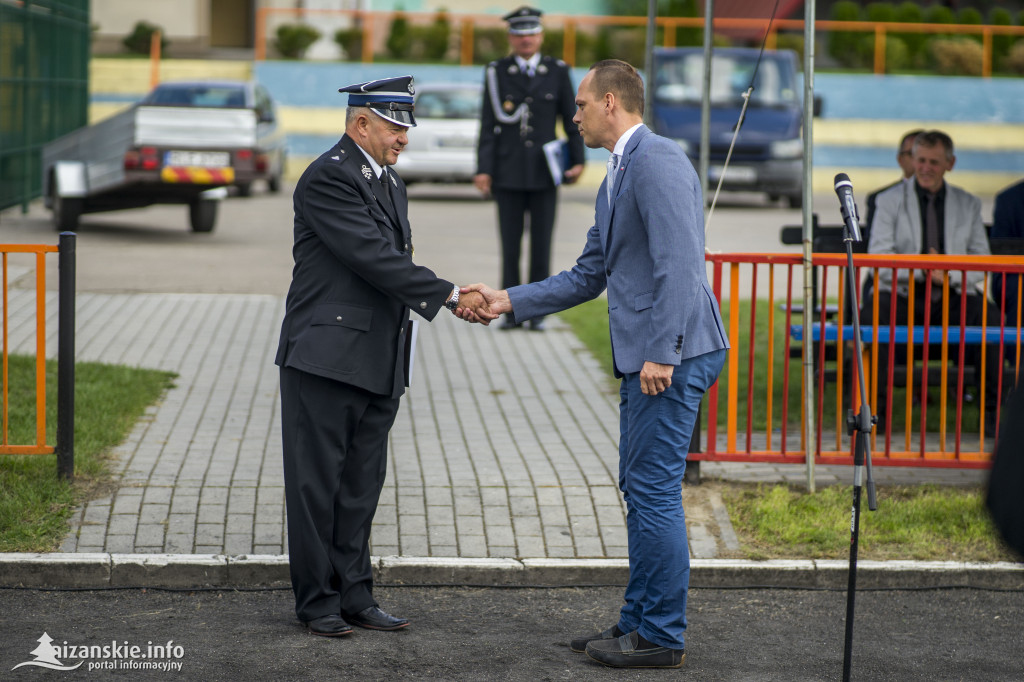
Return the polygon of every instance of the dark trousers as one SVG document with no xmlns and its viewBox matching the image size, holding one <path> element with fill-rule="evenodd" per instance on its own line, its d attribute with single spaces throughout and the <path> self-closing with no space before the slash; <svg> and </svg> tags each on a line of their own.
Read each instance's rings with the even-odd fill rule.
<svg viewBox="0 0 1024 682">
<path fill-rule="evenodd" d="M 284 366 L 281 370 L 282 433 L 290 570 L 298 618 L 306 622 L 329 614 L 353 614 L 377 604 L 372 595 L 372 570 L 368 545 L 371 527 L 386 472 L 387 437 L 396 416 L 400 400 L 379 396 L 345 384 Z"/>
<path fill-rule="evenodd" d="M 550 273 L 550 256 L 557 201 L 557 188 L 553 187 L 549 189 L 527 191 L 494 188 L 492 192 L 497 205 L 499 226 L 502 246 L 502 288 L 506 289 L 521 284 L 520 267 L 521 243 L 526 227 L 526 217 L 529 216 L 530 248 L 530 260 L 527 281 L 534 282 L 547 278 Z"/>
<path fill-rule="evenodd" d="M 975 386 L 980 386 L 982 371 L 985 376 L 986 409 L 994 409 L 998 403 L 1001 368 L 998 353 L 998 344 L 987 344 L 985 366 L 982 370 L 980 346 L 966 346 L 965 351 L 965 364 L 973 365 Z M 926 301 L 924 297 L 925 284 L 919 282 L 915 287 L 914 321 L 915 327 L 923 326 L 926 308 L 929 312 L 929 329 L 941 328 L 944 305 L 942 299 Z M 999 309 L 980 295 L 968 295 L 964 298 L 966 311 L 965 324 L 969 326 L 981 326 L 983 312 L 987 306 L 986 324 L 990 327 L 999 325 Z M 888 344 L 879 344 L 878 357 L 878 378 L 879 384 L 878 399 L 881 406 L 886 405 L 888 397 L 885 393 L 888 368 Z M 961 295 L 951 288 L 948 300 L 949 318 L 948 323 L 951 330 L 960 328 Z M 861 300 L 860 324 L 864 327 L 870 327 L 873 322 L 873 294 L 869 286 Z M 892 292 L 882 290 L 879 294 L 879 328 L 888 327 Z M 907 325 L 909 298 L 896 293 L 895 325 Z M 898 344 L 894 356 L 897 364 L 904 364 L 906 357 L 906 349 Z M 959 350 L 956 345 L 950 345 L 950 362 L 957 363 Z M 929 352 L 929 360 L 940 360 L 939 351 L 933 351 L 938 345 L 933 345 Z M 932 292 L 937 287 L 933 283 Z"/>
</svg>

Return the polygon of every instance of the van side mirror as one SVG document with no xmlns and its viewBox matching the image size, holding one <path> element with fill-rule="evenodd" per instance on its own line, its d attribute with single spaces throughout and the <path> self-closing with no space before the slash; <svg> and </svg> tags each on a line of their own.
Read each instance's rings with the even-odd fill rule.
<svg viewBox="0 0 1024 682">
<path fill-rule="evenodd" d="M 823 100 L 821 96 L 816 95 L 813 99 L 813 117 L 820 117 L 822 113 L 823 105 Z"/>
</svg>

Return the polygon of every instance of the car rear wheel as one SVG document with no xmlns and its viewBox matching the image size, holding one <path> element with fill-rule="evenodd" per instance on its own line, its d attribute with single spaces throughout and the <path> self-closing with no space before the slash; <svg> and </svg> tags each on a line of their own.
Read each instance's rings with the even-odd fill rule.
<svg viewBox="0 0 1024 682">
<path fill-rule="evenodd" d="M 267 181 L 268 191 L 272 193 L 279 193 L 281 189 L 281 180 L 279 176 L 271 176 Z"/>
<path fill-rule="evenodd" d="M 250 183 L 236 185 L 237 192 L 238 196 L 243 197 L 249 197 L 252 192 L 252 188 Z"/>
<path fill-rule="evenodd" d="M 802 198 L 803 200 L 802 194 L 794 194 L 786 196 L 787 203 L 790 208 L 802 208 Z"/>
<path fill-rule="evenodd" d="M 202 232 L 207 233 L 213 231 L 216 222 L 219 200 L 199 199 L 190 203 L 190 221 L 192 232 Z"/>
<path fill-rule="evenodd" d="M 72 231 L 77 229 L 79 220 L 83 209 L 83 199 L 64 197 L 60 196 L 55 182 L 51 182 L 51 199 L 52 217 L 54 228 L 59 231 Z"/>
</svg>

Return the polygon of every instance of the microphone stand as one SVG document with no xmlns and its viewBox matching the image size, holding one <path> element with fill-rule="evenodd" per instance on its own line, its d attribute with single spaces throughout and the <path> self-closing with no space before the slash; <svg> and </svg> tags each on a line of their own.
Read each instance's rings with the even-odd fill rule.
<svg viewBox="0 0 1024 682">
<path fill-rule="evenodd" d="M 865 470 L 869 510 L 874 511 L 878 508 L 871 468 L 870 443 L 870 434 L 876 419 L 872 416 L 867 394 L 860 331 L 858 290 L 854 268 L 852 243 L 859 240 L 859 235 L 853 235 L 844 219 L 844 238 L 847 256 L 847 275 L 854 330 L 855 361 L 857 367 L 861 400 L 859 412 L 855 417 L 853 409 L 849 410 L 847 416 L 848 435 L 853 436 L 855 440 L 853 501 L 851 525 L 851 535 L 844 648 L 843 681 L 849 682 L 850 678 L 856 579 L 856 568 L 858 547 L 862 486 Z"/>
</svg>

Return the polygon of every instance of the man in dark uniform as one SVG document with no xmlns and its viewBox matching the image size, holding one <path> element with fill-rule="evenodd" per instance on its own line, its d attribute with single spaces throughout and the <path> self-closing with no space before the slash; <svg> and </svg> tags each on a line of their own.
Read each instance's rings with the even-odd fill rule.
<svg viewBox="0 0 1024 682">
<path fill-rule="evenodd" d="M 558 182 L 574 183 L 582 173 L 584 160 L 583 142 L 572 119 L 575 113 L 575 92 L 568 67 L 563 61 L 539 54 L 544 32 L 540 23 L 541 10 L 522 7 L 503 17 L 509 24 L 509 38 L 512 54 L 489 64 L 486 69 L 475 185 L 484 195 L 493 195 L 496 201 L 502 248 L 502 284 L 504 288 L 520 285 L 520 255 L 526 215 L 529 214 L 530 248 L 529 282 L 541 281 L 549 275 L 551 243 L 556 211 L 557 185 L 547 162 L 544 145 L 556 139 L 556 117 L 561 116 L 568 143 L 568 167 Z M 531 329 L 543 330 L 543 317 L 531 320 Z M 508 316 L 500 326 L 506 329 L 520 326 Z"/>
<path fill-rule="evenodd" d="M 414 264 L 405 184 L 389 169 L 408 141 L 407 130 L 414 125 L 412 76 L 356 84 L 339 90 L 349 94 L 345 136 L 307 168 L 294 190 L 294 266 L 275 364 L 280 365 L 283 447 L 290 567 L 297 615 L 315 635 L 339 636 L 351 633 L 350 624 L 376 630 L 397 630 L 410 624 L 381 610 L 372 594 L 372 573 L 368 543 L 371 525 L 385 477 L 387 437 L 409 378 L 409 309 L 430 321 L 444 305 L 454 312 L 459 302 L 459 287 Z M 462 306 L 478 306 L 462 295 Z"/>
</svg>

